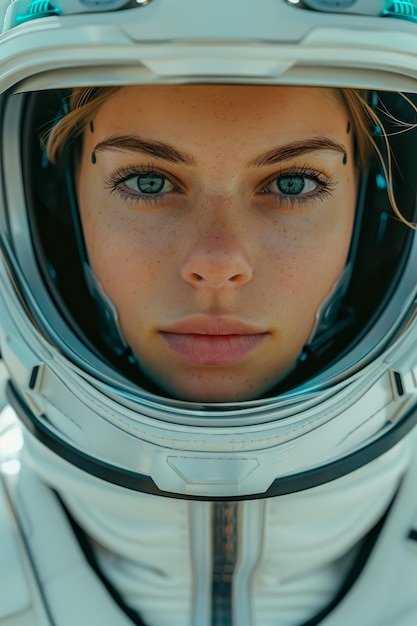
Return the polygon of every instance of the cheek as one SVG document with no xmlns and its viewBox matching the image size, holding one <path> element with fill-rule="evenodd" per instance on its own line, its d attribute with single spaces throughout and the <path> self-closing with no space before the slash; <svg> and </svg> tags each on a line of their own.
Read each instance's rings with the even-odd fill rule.
<svg viewBox="0 0 417 626">
<path fill-rule="evenodd" d="M 93 205 L 90 211 L 86 206 L 83 214 L 83 228 L 90 261 L 93 271 L 109 297 L 120 312 L 128 307 L 139 296 L 144 296 L 144 301 L 155 298 L 155 289 L 161 289 L 163 283 L 169 281 L 173 266 L 172 260 L 176 252 L 176 243 L 179 239 L 177 232 L 148 224 L 146 218 L 142 219 L 136 214 L 128 215 L 114 211 L 107 211 L 108 206 L 98 210 Z"/>
<path fill-rule="evenodd" d="M 125 290 L 136 291 L 140 284 L 154 281 L 164 258 L 160 237 L 155 233 L 143 231 L 139 228 L 123 221 L 112 220 L 109 224 L 105 222 L 98 224 L 94 222 L 86 225 L 86 237 L 92 268 L 111 298 L 114 292 L 119 293 Z"/>
<path fill-rule="evenodd" d="M 265 253 L 265 265 L 271 269 L 275 269 L 276 277 L 284 281 L 288 281 L 294 290 L 299 290 L 307 287 L 314 290 L 317 280 L 325 282 L 331 275 L 340 271 L 345 259 L 350 236 L 350 229 L 346 229 L 346 232 L 324 234 L 306 221 L 305 226 L 305 232 L 295 233 L 288 237 L 283 241 L 270 242 L 268 247 L 269 253 Z"/>
<path fill-rule="evenodd" d="M 337 212 L 339 208 L 335 202 L 335 212 L 328 211 L 326 220 L 317 221 L 307 218 L 297 223 L 293 222 L 286 236 L 275 241 L 271 235 L 266 246 L 265 263 L 271 283 L 275 287 L 276 299 L 293 315 L 302 315 L 315 314 L 318 306 L 331 289 L 345 266 L 350 243 L 355 202 L 353 193 L 351 200 L 344 206 L 344 210 Z"/>
<path fill-rule="evenodd" d="M 79 194 L 79 204 L 84 237 L 90 263 L 95 275 L 108 293 L 109 286 L 116 282 L 117 275 L 125 277 L 127 272 L 127 263 L 129 259 L 129 246 L 126 246 L 126 237 L 124 231 L 114 218 L 105 203 L 101 202 L 100 198 L 94 196 L 90 187 L 81 186 Z"/>
</svg>

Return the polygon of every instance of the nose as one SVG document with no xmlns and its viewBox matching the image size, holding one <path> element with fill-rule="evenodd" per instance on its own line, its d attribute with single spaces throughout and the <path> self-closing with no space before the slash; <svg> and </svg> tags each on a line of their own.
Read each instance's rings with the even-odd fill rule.
<svg viewBox="0 0 417 626">
<path fill-rule="evenodd" d="M 208 287 L 216 289 L 225 288 L 235 288 L 241 286 L 250 281 L 253 275 L 253 268 L 247 253 L 237 236 L 232 233 L 220 232 L 220 233 L 201 236 L 190 249 L 185 258 L 181 270 L 182 278 L 192 286 L 200 288 Z"/>
</svg>

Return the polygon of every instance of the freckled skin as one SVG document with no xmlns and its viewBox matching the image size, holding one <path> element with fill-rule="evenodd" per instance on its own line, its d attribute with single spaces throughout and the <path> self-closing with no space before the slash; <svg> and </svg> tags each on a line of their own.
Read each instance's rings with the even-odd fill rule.
<svg viewBox="0 0 417 626">
<path fill-rule="evenodd" d="M 92 121 L 94 133 L 85 133 L 78 179 L 78 193 L 83 228 L 93 270 L 118 311 L 122 331 L 148 377 L 173 397 L 204 401 L 231 401 L 255 398 L 268 390 L 291 370 L 312 329 L 317 309 L 343 269 L 348 251 L 355 207 L 357 174 L 352 159 L 352 133 L 347 136 L 348 113 L 329 91 L 311 88 L 224 86 L 150 86 L 122 88 L 97 111 Z M 267 335 L 263 342 L 237 362 L 230 365 L 195 365 L 184 360 L 163 341 L 159 330 L 193 316 L 224 317 L 253 325 Z M 124 196 L 109 187 L 109 178 L 127 166 L 161 171 L 178 186 L 156 202 L 146 203 Z M 116 133 L 160 141 L 192 154 L 196 165 L 189 166 L 127 151 L 96 151 L 96 164 L 90 159 L 98 142 Z M 306 201 L 277 199 L 277 194 L 261 192 L 274 176 L 289 170 L 313 170 L 329 181 L 329 193 L 318 196 L 315 188 Z M 342 153 L 327 150 L 307 153 L 274 166 L 248 167 L 249 162 L 272 148 L 296 141 L 302 141 L 322 135 L 346 146 L 346 165 Z"/>
</svg>

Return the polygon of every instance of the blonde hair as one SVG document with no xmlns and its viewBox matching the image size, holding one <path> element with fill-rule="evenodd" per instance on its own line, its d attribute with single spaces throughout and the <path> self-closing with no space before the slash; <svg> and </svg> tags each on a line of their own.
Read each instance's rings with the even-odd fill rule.
<svg viewBox="0 0 417 626">
<path fill-rule="evenodd" d="M 387 182 L 387 192 L 392 208 L 398 219 L 412 229 L 417 230 L 417 225 L 410 222 L 403 216 L 397 205 L 393 192 L 392 161 L 390 145 L 388 136 L 380 119 L 367 101 L 367 93 L 362 90 L 351 88 L 331 88 L 337 98 L 344 106 L 349 114 L 356 143 L 356 163 L 360 170 L 366 171 L 372 155 L 376 155 L 379 160 Z M 123 87 L 96 87 L 73 88 L 68 101 L 69 111 L 44 137 L 48 159 L 52 164 L 58 160 L 65 146 L 80 138 L 92 117 L 104 103 Z M 386 162 L 374 138 L 375 129 L 379 129 L 385 148 Z M 405 95 L 401 94 L 412 108 L 416 108 Z"/>
<path fill-rule="evenodd" d="M 90 87 L 86 88 L 74 88 L 72 91 L 67 103 L 69 112 L 63 117 L 41 138 L 46 148 L 48 159 L 51 163 L 55 163 L 59 158 L 67 145 L 74 142 L 82 136 L 86 127 L 91 119 L 101 106 L 113 95 L 122 88 L 120 87 L 103 87 L 95 88 Z"/>
<path fill-rule="evenodd" d="M 372 153 L 376 155 L 379 161 L 387 183 L 387 192 L 390 203 L 393 210 L 398 219 L 407 226 L 414 230 L 417 230 L 417 224 L 411 222 L 403 216 L 397 204 L 393 190 L 393 181 L 391 148 L 388 135 L 380 118 L 374 110 L 368 103 L 366 98 L 360 91 L 353 89 L 339 89 L 342 100 L 344 101 L 352 119 L 352 123 L 358 140 L 358 148 L 360 153 L 361 147 L 360 137 L 367 135 L 365 158 L 369 160 Z M 386 162 L 374 138 L 375 131 L 379 133 L 384 144 L 386 157 Z M 416 112 L 416 107 L 406 95 L 401 93 L 400 95 L 409 105 Z M 403 129 L 401 132 L 415 128 L 415 124 L 402 123 Z M 366 166 L 361 157 L 358 161 L 358 166 L 365 171 Z"/>
</svg>

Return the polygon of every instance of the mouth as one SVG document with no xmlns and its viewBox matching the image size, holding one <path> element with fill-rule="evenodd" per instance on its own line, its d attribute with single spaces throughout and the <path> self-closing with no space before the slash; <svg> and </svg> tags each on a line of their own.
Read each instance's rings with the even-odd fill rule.
<svg viewBox="0 0 417 626">
<path fill-rule="evenodd" d="M 237 320 L 196 318 L 179 322 L 159 332 L 160 336 L 171 349 L 185 361 L 197 365 L 222 366 L 236 364 L 249 354 L 265 340 L 269 333 Z"/>
</svg>

